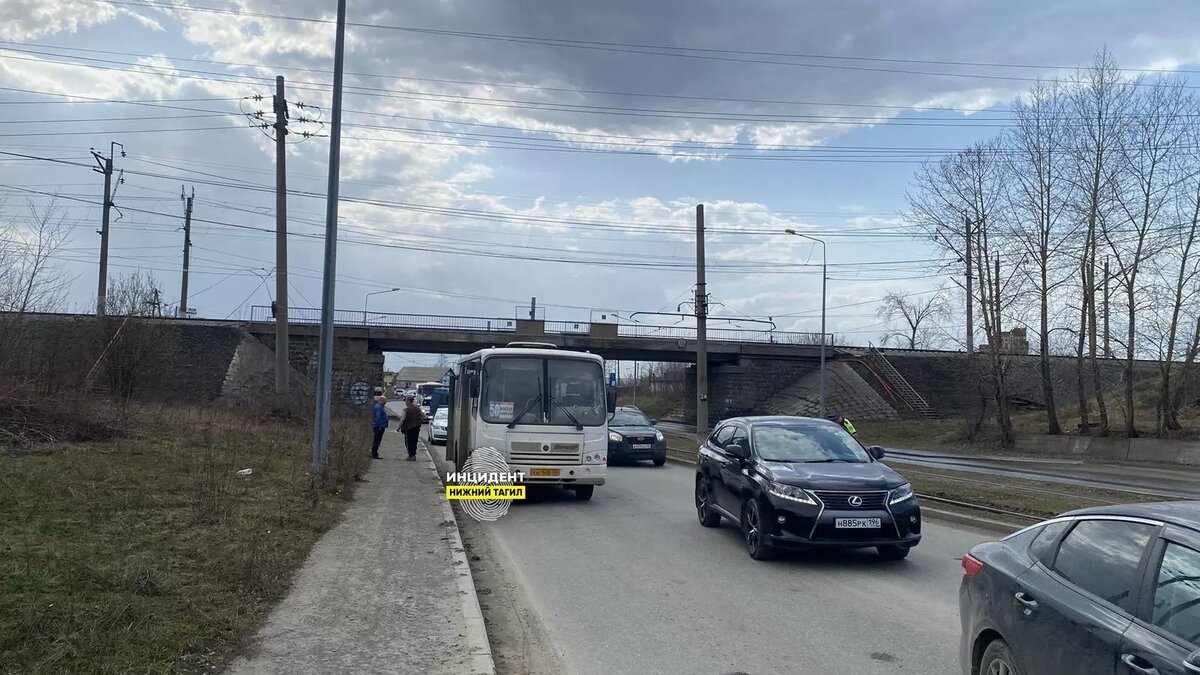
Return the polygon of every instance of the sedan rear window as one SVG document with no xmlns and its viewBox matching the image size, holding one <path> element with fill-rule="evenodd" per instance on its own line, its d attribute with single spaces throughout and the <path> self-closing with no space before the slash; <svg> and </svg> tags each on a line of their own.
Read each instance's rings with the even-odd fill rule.
<svg viewBox="0 0 1200 675">
<path fill-rule="evenodd" d="M 1138 523 L 1108 520 L 1085 520 L 1079 522 L 1064 539 L 1054 560 L 1054 570 L 1073 584 L 1133 614 L 1133 590 L 1137 582 L 1137 573 L 1142 556 L 1155 530 L 1154 526 Z"/>
<path fill-rule="evenodd" d="M 1154 598 L 1152 623 L 1193 645 L 1200 643 L 1200 552 L 1171 543 L 1167 545 L 1158 576 Z"/>
</svg>

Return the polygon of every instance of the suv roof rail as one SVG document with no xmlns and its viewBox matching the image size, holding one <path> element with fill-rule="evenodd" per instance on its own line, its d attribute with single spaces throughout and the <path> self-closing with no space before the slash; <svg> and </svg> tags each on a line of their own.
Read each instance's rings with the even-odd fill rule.
<svg viewBox="0 0 1200 675">
<path fill-rule="evenodd" d="M 510 342 L 505 346 L 509 348 L 534 348 L 557 349 L 557 345 L 551 343 L 531 342 Z"/>
</svg>

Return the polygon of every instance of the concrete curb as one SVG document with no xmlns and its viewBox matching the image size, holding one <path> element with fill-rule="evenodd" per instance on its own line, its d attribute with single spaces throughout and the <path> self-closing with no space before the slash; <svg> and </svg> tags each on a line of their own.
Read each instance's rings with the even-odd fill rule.
<svg viewBox="0 0 1200 675">
<path fill-rule="evenodd" d="M 1010 534 L 1021 529 L 1027 525 L 1017 525 L 985 517 L 934 508 L 921 504 L 922 517 L 934 520 L 973 527 L 1005 534 Z M 1031 521 L 1029 525 L 1035 524 Z"/>
<path fill-rule="evenodd" d="M 495 675 L 495 666 L 485 625 L 472 575 L 466 555 L 457 520 L 449 501 L 441 499 L 443 515 L 447 521 L 453 522 L 451 548 L 463 613 L 466 625 L 466 640 L 470 651 L 471 675 Z M 422 442 L 420 447 L 426 454 L 425 466 L 438 478 L 439 484 L 443 484 L 442 478 L 432 457 L 429 447 Z"/>
</svg>

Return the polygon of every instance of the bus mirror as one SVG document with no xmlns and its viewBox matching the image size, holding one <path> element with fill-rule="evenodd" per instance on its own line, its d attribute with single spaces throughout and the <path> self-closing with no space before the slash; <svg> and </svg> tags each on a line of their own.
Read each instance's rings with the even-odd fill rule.
<svg viewBox="0 0 1200 675">
<path fill-rule="evenodd" d="M 472 372 L 468 374 L 469 382 L 469 386 L 470 398 L 478 398 L 480 391 L 480 379 L 477 372 Z"/>
<path fill-rule="evenodd" d="M 606 389 L 606 397 L 607 409 L 610 413 L 616 411 L 617 399 L 617 389 L 610 387 Z"/>
</svg>

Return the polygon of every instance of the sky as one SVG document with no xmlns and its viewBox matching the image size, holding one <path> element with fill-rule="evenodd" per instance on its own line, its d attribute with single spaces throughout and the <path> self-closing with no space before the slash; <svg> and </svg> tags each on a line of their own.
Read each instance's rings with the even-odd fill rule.
<svg viewBox="0 0 1200 675">
<path fill-rule="evenodd" d="M 781 330 L 819 330 L 822 247 L 782 232 L 789 228 L 824 240 L 828 266 L 828 332 L 851 344 L 875 341 L 890 327 L 875 311 L 890 290 L 921 297 L 947 285 L 948 261 L 904 221 L 905 193 L 919 164 L 992 136 L 1010 122 L 1009 103 L 1037 79 L 1066 76 L 1107 45 L 1125 69 L 1187 70 L 1200 61 L 1200 4 L 1160 1 L 1150 13 L 1136 3 L 1104 1 L 720 2 L 703 0 L 580 2 L 350 0 L 345 63 L 336 306 L 348 310 L 506 318 L 527 314 L 531 296 L 550 320 L 585 320 L 612 311 L 645 323 L 682 324 L 695 283 L 695 205 L 705 204 L 708 280 L 714 327 L 755 328 L 768 317 Z M 181 189 L 195 190 L 189 305 L 203 318 L 242 318 L 274 299 L 274 145 L 269 124 L 276 75 L 284 75 L 292 132 L 287 147 L 290 304 L 311 309 L 320 298 L 328 165 L 335 2 L 325 1 L 6 0 L 0 4 L 0 153 L 0 214 L 18 225 L 53 201 L 72 234 L 55 259 L 72 279 L 68 307 L 87 312 L 96 299 L 102 180 L 90 149 L 107 155 L 115 142 L 120 183 L 110 241 L 110 275 L 151 272 L 171 305 L 179 302 L 183 239 Z M 389 367 L 429 359 L 396 355 Z M 960 331 L 961 318 L 946 317 L 945 330 Z"/>
</svg>

